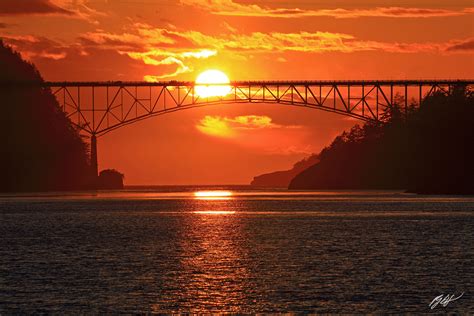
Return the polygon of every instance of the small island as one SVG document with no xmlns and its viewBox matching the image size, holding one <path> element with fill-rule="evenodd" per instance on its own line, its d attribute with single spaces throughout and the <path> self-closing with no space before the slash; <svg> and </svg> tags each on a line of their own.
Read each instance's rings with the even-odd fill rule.
<svg viewBox="0 0 474 316">
<path fill-rule="evenodd" d="M 118 171 L 114 169 L 105 169 L 107 170 L 103 170 L 99 173 L 97 187 L 99 189 L 111 190 L 116 189 L 123 189 L 124 187 L 123 181 L 124 177 L 124 175 Z"/>
</svg>

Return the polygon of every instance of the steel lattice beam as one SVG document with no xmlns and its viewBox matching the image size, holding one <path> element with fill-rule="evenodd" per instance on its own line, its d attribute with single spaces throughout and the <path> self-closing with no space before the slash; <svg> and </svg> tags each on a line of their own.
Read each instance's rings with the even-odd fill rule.
<svg viewBox="0 0 474 316">
<path fill-rule="evenodd" d="M 86 134 L 100 136 L 120 127 L 154 116 L 185 109 L 220 103 L 265 103 L 297 106 L 327 111 L 348 116 L 367 121 L 378 121 L 386 108 L 401 100 L 406 113 L 410 102 L 420 104 L 425 97 L 437 91 L 448 93 L 454 85 L 465 85 L 470 87 L 474 86 L 474 80 L 356 80 L 350 81 L 244 81 L 232 82 L 229 86 L 229 94 L 224 97 L 201 98 L 195 93 L 196 87 L 194 82 L 181 82 L 175 81 L 150 83 L 150 82 L 47 82 L 41 85 L 46 89 L 51 89 L 60 104 L 61 108 L 78 128 Z"/>
</svg>

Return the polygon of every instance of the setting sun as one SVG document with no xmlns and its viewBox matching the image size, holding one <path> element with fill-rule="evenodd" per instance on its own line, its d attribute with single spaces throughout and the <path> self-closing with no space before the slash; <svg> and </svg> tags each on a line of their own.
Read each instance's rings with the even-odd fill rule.
<svg viewBox="0 0 474 316">
<path fill-rule="evenodd" d="M 215 97 L 223 97 L 227 95 L 231 92 L 231 87 L 228 85 L 230 81 L 227 75 L 221 71 L 217 70 L 208 70 L 203 72 L 197 77 L 195 90 L 197 95 L 202 98 Z"/>
</svg>

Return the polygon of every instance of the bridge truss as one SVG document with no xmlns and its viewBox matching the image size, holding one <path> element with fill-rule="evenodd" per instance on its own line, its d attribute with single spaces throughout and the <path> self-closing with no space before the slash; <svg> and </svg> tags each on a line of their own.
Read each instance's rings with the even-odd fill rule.
<svg viewBox="0 0 474 316">
<path fill-rule="evenodd" d="M 197 93 L 195 82 L 161 82 L 157 83 L 139 82 L 46 82 L 43 87 L 50 88 L 57 99 L 61 108 L 81 131 L 89 135 L 101 136 L 115 129 L 153 116 L 206 105 L 229 103 L 262 103 L 298 106 L 332 112 L 353 117 L 364 121 L 379 120 L 384 110 L 396 102 L 402 102 L 402 106 L 407 110 L 410 103 L 421 103 L 425 97 L 439 91 L 448 93 L 454 85 L 473 85 L 474 81 L 448 80 L 426 81 L 405 80 L 401 81 L 267 81 L 233 82 L 228 86 L 229 92 L 226 96 L 201 98 Z"/>
<path fill-rule="evenodd" d="M 393 80 L 369 81 L 244 81 L 232 82 L 227 86 L 229 94 L 222 97 L 201 97 L 196 92 L 199 87 L 193 82 L 182 82 L 174 81 L 153 83 L 149 82 L 45 82 L 43 88 L 50 89 L 57 99 L 62 109 L 81 132 L 91 137 L 91 159 L 97 175 L 97 151 L 96 138 L 123 126 L 151 117 L 181 110 L 215 104 L 234 103 L 257 103 L 278 104 L 288 106 L 296 106 L 327 111 L 352 117 L 365 121 L 378 121 L 386 109 L 396 103 L 401 104 L 407 113 L 410 104 L 421 104 L 424 98 L 438 91 L 448 94 L 454 85 L 473 86 L 473 80 Z"/>
</svg>

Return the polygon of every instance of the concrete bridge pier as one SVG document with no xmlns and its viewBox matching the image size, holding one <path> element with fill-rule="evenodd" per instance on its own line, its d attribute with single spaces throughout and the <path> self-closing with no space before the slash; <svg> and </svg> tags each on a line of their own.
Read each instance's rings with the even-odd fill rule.
<svg viewBox="0 0 474 316">
<path fill-rule="evenodd" d="M 91 137 L 90 159 L 91 171 L 92 176 L 94 180 L 94 183 L 97 184 L 98 172 L 98 165 L 97 146 L 97 138 L 94 133 Z"/>
</svg>

